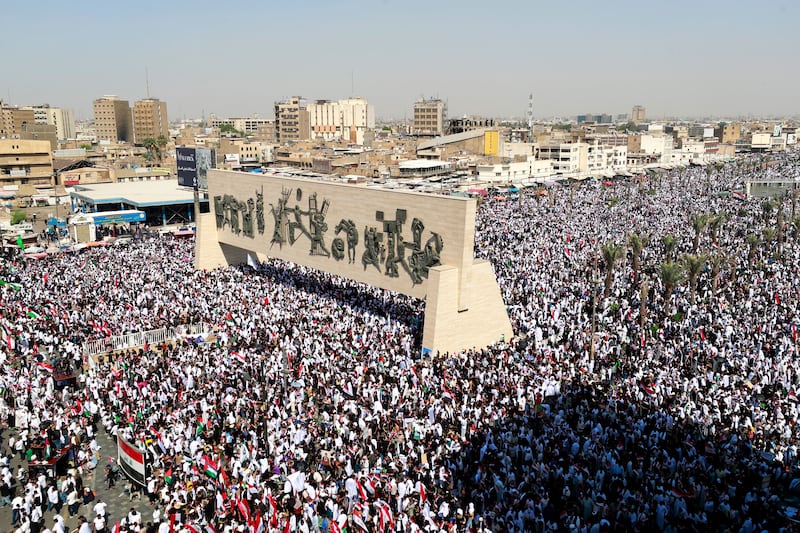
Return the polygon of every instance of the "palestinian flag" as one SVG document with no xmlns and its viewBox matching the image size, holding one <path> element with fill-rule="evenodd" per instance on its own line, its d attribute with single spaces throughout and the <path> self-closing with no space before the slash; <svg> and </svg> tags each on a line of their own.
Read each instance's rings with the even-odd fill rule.
<svg viewBox="0 0 800 533">
<path fill-rule="evenodd" d="M 32 310 L 28 310 L 27 315 L 25 315 L 29 318 L 38 319 L 40 318 L 40 315 L 34 311 Z"/>
<path fill-rule="evenodd" d="M 166 471 L 165 476 L 165 482 L 170 486 L 173 482 L 173 476 L 172 467 L 171 467 Z"/>
<path fill-rule="evenodd" d="M 207 456 L 205 455 L 201 458 L 203 459 L 204 471 L 205 474 L 213 479 L 218 479 L 219 472 L 217 464 Z"/>
</svg>

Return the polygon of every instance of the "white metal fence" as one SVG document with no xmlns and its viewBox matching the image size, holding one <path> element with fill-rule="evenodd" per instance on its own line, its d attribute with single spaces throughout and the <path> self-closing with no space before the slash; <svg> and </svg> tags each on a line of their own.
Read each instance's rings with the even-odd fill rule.
<svg viewBox="0 0 800 533">
<path fill-rule="evenodd" d="M 172 327 L 107 337 L 103 339 L 97 339 L 85 342 L 83 349 L 85 355 L 93 356 L 105 352 L 143 346 L 145 343 L 153 345 L 186 337 L 206 336 L 212 329 L 211 325 L 206 323 L 186 324 Z"/>
</svg>

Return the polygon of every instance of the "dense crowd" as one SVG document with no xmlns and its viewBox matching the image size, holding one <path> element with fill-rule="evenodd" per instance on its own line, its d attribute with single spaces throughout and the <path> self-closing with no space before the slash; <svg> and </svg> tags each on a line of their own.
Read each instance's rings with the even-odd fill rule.
<svg viewBox="0 0 800 533">
<path fill-rule="evenodd" d="M 14 504 L 13 523 L 22 531 L 39 532 L 42 513 L 67 506 L 71 516 L 85 503 L 98 518 L 81 526 L 81 533 L 107 528 L 96 502 L 85 501 L 80 475 L 97 464 L 96 431 L 106 431 L 144 447 L 151 468 L 144 492 L 157 511 L 151 531 L 382 531 L 584 531 L 791 531 L 787 509 L 793 501 L 797 463 L 798 375 L 797 338 L 800 254 L 791 194 L 769 203 L 728 194 L 750 176 L 795 175 L 798 161 L 787 156 L 770 161 L 747 160 L 714 167 L 683 169 L 616 182 L 550 186 L 541 193 L 485 200 L 477 213 L 476 253 L 493 263 L 518 337 L 480 350 L 420 357 L 422 302 L 282 262 L 194 271 L 192 242 L 163 237 L 32 260 L 7 261 L 1 289 L 2 355 L 0 421 L 11 429 L 3 431 L 1 504 Z M 90 365 L 81 349 L 87 340 L 190 323 L 205 324 L 207 335 L 106 354 Z M 9 458 L 55 453 L 69 444 L 75 464 L 65 476 L 16 482 Z M 687 253 L 702 261 L 696 279 L 667 279 L 664 264 L 688 264 Z M 629 243 L 632 234 L 645 238 L 643 250 L 609 262 L 603 246 Z M 721 219 L 695 232 L 691 218 L 702 213 Z M 139 515 L 125 517 L 123 526 L 133 531 L 149 529 Z M 70 367 L 78 373 L 75 385 L 57 382 L 55 375 Z"/>
</svg>

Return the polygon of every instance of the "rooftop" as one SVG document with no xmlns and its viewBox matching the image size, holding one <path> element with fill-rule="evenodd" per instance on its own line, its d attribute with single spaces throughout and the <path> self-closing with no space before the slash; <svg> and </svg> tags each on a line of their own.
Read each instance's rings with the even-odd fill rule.
<svg viewBox="0 0 800 533">
<path fill-rule="evenodd" d="M 125 203 L 139 208 L 164 205 L 193 203 L 194 199 L 193 190 L 179 187 L 176 179 L 174 180 L 161 180 L 141 182 L 134 182 L 76 185 L 71 196 L 95 205 L 114 203 Z M 202 198 L 201 201 L 208 201 Z"/>
</svg>

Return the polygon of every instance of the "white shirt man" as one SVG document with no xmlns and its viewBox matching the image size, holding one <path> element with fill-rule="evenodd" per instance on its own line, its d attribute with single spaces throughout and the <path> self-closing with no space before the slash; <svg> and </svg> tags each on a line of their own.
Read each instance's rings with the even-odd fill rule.
<svg viewBox="0 0 800 533">
<path fill-rule="evenodd" d="M 96 514 L 100 516 L 105 517 L 107 505 L 102 499 L 98 499 L 98 502 L 94 505 L 93 510 Z"/>
</svg>

